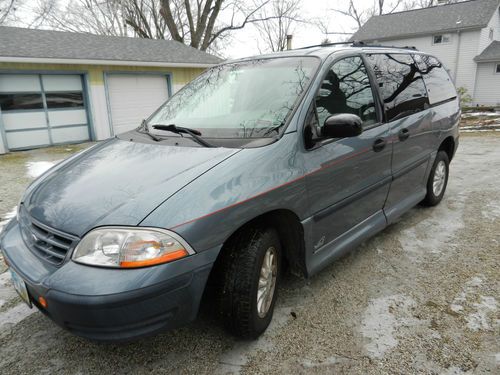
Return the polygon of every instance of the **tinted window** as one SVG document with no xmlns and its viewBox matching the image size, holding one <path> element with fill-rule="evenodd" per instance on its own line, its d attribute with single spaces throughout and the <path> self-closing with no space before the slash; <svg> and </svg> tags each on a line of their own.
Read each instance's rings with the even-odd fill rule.
<svg viewBox="0 0 500 375">
<path fill-rule="evenodd" d="M 357 114 L 363 121 L 365 125 L 376 123 L 376 113 L 373 95 L 366 69 L 360 57 L 349 57 L 335 63 L 324 78 L 316 100 L 317 111 L 320 125 L 322 126 L 327 118 L 332 114 L 347 113 Z"/>
<path fill-rule="evenodd" d="M 400 118 L 425 109 L 429 103 L 424 83 L 417 66 L 411 55 L 401 54 L 373 54 L 368 56 L 368 60 L 374 70 L 379 88 L 382 96 L 388 120 Z"/>
<path fill-rule="evenodd" d="M 47 107 L 50 109 L 56 108 L 77 107 L 83 107 L 83 97 L 82 92 L 51 92 L 46 94 Z"/>
<path fill-rule="evenodd" d="M 496 67 L 496 73 L 500 73 L 500 64 L 497 64 Z"/>
<path fill-rule="evenodd" d="M 20 93 L 18 94 L 0 94 L 0 107 L 2 111 L 17 110 L 43 109 L 42 96 L 39 94 Z"/>
<path fill-rule="evenodd" d="M 424 80 L 428 93 L 430 104 L 434 104 L 453 98 L 457 96 L 455 88 L 449 75 L 442 64 L 435 58 L 431 56 L 419 55 L 414 56 Z"/>
</svg>

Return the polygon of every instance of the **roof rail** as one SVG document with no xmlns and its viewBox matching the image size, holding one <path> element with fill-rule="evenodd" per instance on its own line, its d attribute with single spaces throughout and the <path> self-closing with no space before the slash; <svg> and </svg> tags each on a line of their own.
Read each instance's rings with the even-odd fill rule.
<svg viewBox="0 0 500 375">
<path fill-rule="evenodd" d="M 304 49 L 316 47 L 326 47 L 338 45 L 346 45 L 353 44 L 353 42 L 335 42 L 331 43 L 328 43 L 312 45 L 301 47 L 296 49 Z"/>
<path fill-rule="evenodd" d="M 392 46 L 388 45 L 372 44 L 368 44 L 364 42 L 360 41 L 356 41 L 352 42 L 352 44 L 353 47 L 362 47 L 381 48 L 395 48 L 404 49 L 419 50 L 414 46 Z"/>
<path fill-rule="evenodd" d="M 372 44 L 368 44 L 364 42 L 360 41 L 352 41 L 354 42 L 348 41 L 350 42 L 338 42 L 321 44 L 313 45 L 302 47 L 296 49 L 304 49 L 316 47 L 326 47 L 340 45 L 348 45 L 352 47 L 363 47 L 384 48 L 392 48 L 407 49 L 416 50 L 418 49 L 414 46 L 392 46 L 386 45 Z"/>
</svg>

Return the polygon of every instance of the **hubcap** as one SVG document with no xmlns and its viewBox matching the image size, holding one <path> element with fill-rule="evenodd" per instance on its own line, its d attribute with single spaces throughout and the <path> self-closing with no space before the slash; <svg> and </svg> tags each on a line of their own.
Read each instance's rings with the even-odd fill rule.
<svg viewBox="0 0 500 375">
<path fill-rule="evenodd" d="M 433 192 L 436 197 L 440 195 L 444 187 L 446 178 L 446 166 L 445 162 L 441 160 L 436 167 L 433 180 Z"/>
<path fill-rule="evenodd" d="M 263 261 L 258 282 L 257 299 L 257 311 L 260 318 L 264 318 L 269 310 L 272 302 L 276 284 L 277 274 L 277 255 L 275 247 L 269 247 L 266 252 Z"/>
</svg>

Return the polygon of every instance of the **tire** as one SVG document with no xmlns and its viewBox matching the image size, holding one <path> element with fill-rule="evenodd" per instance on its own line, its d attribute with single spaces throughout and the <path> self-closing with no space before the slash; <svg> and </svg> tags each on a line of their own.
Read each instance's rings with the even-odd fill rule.
<svg viewBox="0 0 500 375">
<path fill-rule="evenodd" d="M 435 206 L 440 203 L 444 195 L 447 186 L 449 171 L 449 159 L 447 153 L 444 151 L 439 151 L 437 155 L 430 173 L 427 183 L 427 193 L 425 199 L 420 203 L 425 206 Z"/>
<path fill-rule="evenodd" d="M 223 254 L 223 278 L 220 299 L 222 316 L 225 327 L 234 335 L 241 338 L 254 339 L 264 332 L 271 322 L 277 295 L 277 289 L 281 268 L 281 247 L 279 238 L 275 228 L 266 228 L 252 227 L 236 236 L 226 247 Z M 262 290 L 272 287 L 272 295 L 267 298 L 267 308 L 257 302 L 259 282 L 262 273 L 266 274 L 262 269 L 264 260 L 270 261 L 266 256 L 270 251 L 273 255 L 275 270 L 268 276 L 274 280 L 274 287 L 272 281 L 260 290 L 261 301 L 266 298 L 262 296 Z"/>
</svg>

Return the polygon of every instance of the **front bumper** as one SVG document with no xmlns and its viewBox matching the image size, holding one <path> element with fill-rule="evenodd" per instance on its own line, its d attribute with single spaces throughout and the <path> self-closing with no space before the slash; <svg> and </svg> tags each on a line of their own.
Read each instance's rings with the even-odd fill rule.
<svg viewBox="0 0 500 375">
<path fill-rule="evenodd" d="M 15 219 L 7 225 L 0 239 L 0 247 L 8 264 L 25 280 L 32 303 L 60 326 L 77 335 L 96 340 L 111 341 L 127 340 L 178 327 L 195 320 L 208 276 L 220 249 L 215 248 L 169 263 L 156 266 L 137 269 L 112 269 L 86 266 L 69 261 L 59 267 L 51 265 L 34 255 L 26 246 L 21 236 L 19 226 Z M 42 296 L 47 302 L 47 308 L 42 307 L 37 300 Z"/>
</svg>

